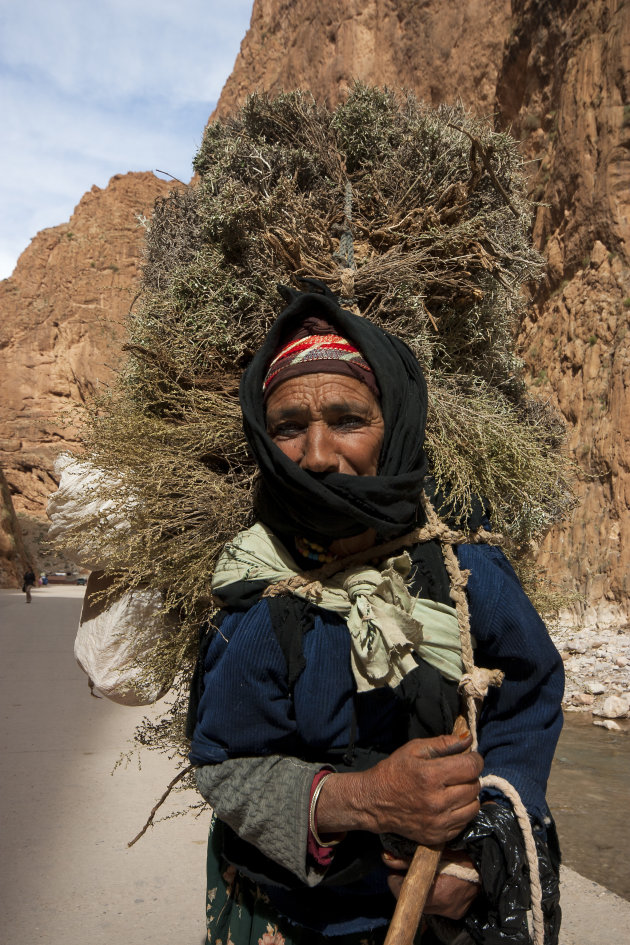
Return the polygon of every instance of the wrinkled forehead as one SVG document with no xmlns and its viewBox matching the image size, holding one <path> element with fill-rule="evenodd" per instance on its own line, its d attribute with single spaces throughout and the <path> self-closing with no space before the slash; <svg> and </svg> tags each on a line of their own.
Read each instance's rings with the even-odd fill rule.
<svg viewBox="0 0 630 945">
<path fill-rule="evenodd" d="M 291 377 L 276 386 L 265 401 L 265 415 L 268 422 L 274 423 L 281 419 L 288 419 L 292 418 L 304 420 L 315 419 L 336 420 L 343 415 L 353 415 L 367 419 L 382 417 L 382 413 L 379 400 L 366 385 L 354 377 L 335 373 L 315 372 Z"/>
</svg>

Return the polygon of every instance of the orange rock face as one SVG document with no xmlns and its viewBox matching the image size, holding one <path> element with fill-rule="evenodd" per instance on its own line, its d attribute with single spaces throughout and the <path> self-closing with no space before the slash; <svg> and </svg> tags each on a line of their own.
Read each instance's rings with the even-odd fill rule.
<svg viewBox="0 0 630 945">
<path fill-rule="evenodd" d="M 459 99 L 491 115 L 493 109 L 498 72 L 502 60 L 504 40 L 510 25 L 510 0 L 429 0 L 421 3 L 410 0 L 254 0 L 250 30 L 244 40 L 233 71 L 222 92 L 214 117 L 225 117 L 255 89 L 276 93 L 297 88 L 310 89 L 315 98 L 334 107 L 355 79 L 371 84 L 408 88 L 432 104 Z"/>
<path fill-rule="evenodd" d="M 77 409 L 97 385 L 109 377 L 119 358 L 124 319 L 136 292 L 142 253 L 144 228 L 141 221 L 150 215 L 155 199 L 169 191 L 169 185 L 148 172 L 114 176 L 105 190 L 95 187 L 82 198 L 69 222 L 40 232 L 22 254 L 12 277 L 0 283 L 0 405 L 0 463 L 10 487 L 16 510 L 43 515 L 47 496 L 55 487 L 51 462 L 63 446 L 77 441 Z"/>
<path fill-rule="evenodd" d="M 534 238 L 548 260 L 548 274 L 523 325 L 520 339 L 531 383 L 557 403 L 568 422 L 569 447 L 578 467 L 577 491 L 581 502 L 569 522 L 546 537 L 539 560 L 564 589 L 575 590 L 584 598 L 574 603 L 568 616 L 587 623 L 626 624 L 630 610 L 630 579 L 627 566 L 630 544 L 630 160 L 630 19 L 626 5 L 616 0 L 581 0 L 555 6 L 520 1 L 498 88 L 501 121 L 523 137 L 524 152 L 532 161 L 531 193 L 542 203 L 535 220 Z"/>
<path fill-rule="evenodd" d="M 0 587 L 17 587 L 21 585 L 23 577 L 31 563 L 27 558 L 20 528 L 15 513 L 8 484 L 0 468 Z"/>
</svg>

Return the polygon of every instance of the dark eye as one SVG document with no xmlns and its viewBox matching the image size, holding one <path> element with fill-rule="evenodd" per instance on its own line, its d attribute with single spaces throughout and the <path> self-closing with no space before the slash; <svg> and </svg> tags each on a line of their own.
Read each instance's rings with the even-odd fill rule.
<svg viewBox="0 0 630 945">
<path fill-rule="evenodd" d="M 269 434 L 272 438 L 291 438 L 300 435 L 303 431 L 304 427 L 296 421 L 284 421 L 278 423 L 268 430 Z"/>
<path fill-rule="evenodd" d="M 336 421 L 336 426 L 342 429 L 355 429 L 364 426 L 366 422 L 365 417 L 352 414 L 347 414 L 339 417 Z"/>
</svg>

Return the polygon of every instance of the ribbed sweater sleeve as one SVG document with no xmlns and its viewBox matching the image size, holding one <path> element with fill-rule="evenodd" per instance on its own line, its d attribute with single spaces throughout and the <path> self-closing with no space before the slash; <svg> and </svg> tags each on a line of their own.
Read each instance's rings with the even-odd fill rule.
<svg viewBox="0 0 630 945">
<path fill-rule="evenodd" d="M 197 723 L 191 745 L 190 760 L 196 764 L 213 764 L 244 755 L 299 754 L 296 725 L 288 688 L 286 661 L 273 632 L 266 602 L 262 600 L 245 613 L 235 613 L 227 616 L 214 636 L 206 656 L 203 693 L 199 705 Z"/>
<path fill-rule="evenodd" d="M 479 727 L 479 749 L 485 760 L 484 774 L 493 773 L 505 778 L 517 789 L 530 815 L 542 824 L 548 815 L 545 793 L 552 760 L 562 725 L 561 703 L 564 684 L 563 663 L 543 622 L 524 592 L 510 564 L 499 549 L 488 546 L 461 545 L 457 553 L 461 566 L 471 571 L 468 590 L 472 631 L 477 643 L 475 658 L 477 665 L 504 670 L 505 678 L 500 688 L 491 688 L 482 708 Z"/>
</svg>

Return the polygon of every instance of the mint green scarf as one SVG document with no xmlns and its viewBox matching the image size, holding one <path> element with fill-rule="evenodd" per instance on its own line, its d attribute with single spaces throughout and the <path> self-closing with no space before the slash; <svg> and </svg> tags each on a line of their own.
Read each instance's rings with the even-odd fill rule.
<svg viewBox="0 0 630 945">
<path fill-rule="evenodd" d="M 213 593 L 220 599 L 222 589 L 238 581 L 267 581 L 273 594 L 273 585 L 282 583 L 283 589 L 345 618 L 351 637 L 353 671 L 358 690 L 362 691 L 387 685 L 394 687 L 417 665 L 414 654 L 423 658 L 448 679 L 459 681 L 463 671 L 458 623 L 455 609 L 443 604 L 411 596 L 405 584 L 411 569 L 411 559 L 406 552 L 387 560 L 383 569 L 363 565 L 340 572 L 322 582 L 309 579 L 308 573 L 301 572 L 285 548 L 265 525 L 258 523 L 251 528 L 240 533 L 225 546 L 215 569 L 212 585 Z"/>
</svg>

